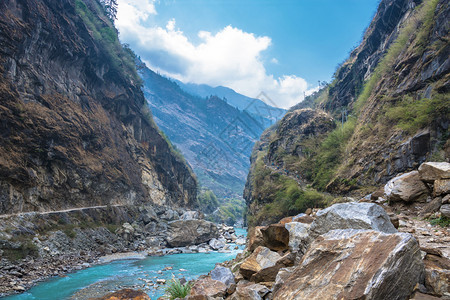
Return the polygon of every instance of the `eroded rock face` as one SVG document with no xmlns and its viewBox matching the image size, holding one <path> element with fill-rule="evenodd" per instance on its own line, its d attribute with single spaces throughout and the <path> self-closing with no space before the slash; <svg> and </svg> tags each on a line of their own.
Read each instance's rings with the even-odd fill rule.
<svg viewBox="0 0 450 300">
<path fill-rule="evenodd" d="M 420 253 L 419 245 L 412 235 L 403 233 L 388 234 L 371 230 L 361 230 L 347 229 L 345 230 L 334 230 L 317 238 L 303 258 L 301 263 L 285 281 L 284 285 L 273 294 L 273 299 L 405 299 L 410 295 L 420 276 L 423 271 L 423 264 Z"/>
<path fill-rule="evenodd" d="M 387 233 L 396 233 L 397 231 L 391 222 L 389 217 L 381 206 L 371 203 L 361 203 L 352 202 L 348 203 L 340 203 L 319 211 L 316 215 L 316 218 L 310 228 L 313 235 L 317 236 L 326 233 L 331 230 L 338 229 L 370 229 Z"/>
<path fill-rule="evenodd" d="M 419 174 L 421 180 L 428 182 L 434 182 L 435 180 L 446 179 L 450 179 L 450 163 L 444 162 L 428 162 L 421 164 L 418 170 Z"/>
<path fill-rule="evenodd" d="M 166 239 L 169 246 L 174 247 L 180 247 L 192 245 L 196 245 L 202 243 L 207 242 L 214 238 L 218 237 L 218 232 L 217 228 L 215 224 L 211 222 L 203 220 L 177 220 L 169 223 L 167 235 Z"/>
<path fill-rule="evenodd" d="M 403 201 L 407 202 L 418 201 L 424 201 L 426 198 L 428 192 L 427 188 L 420 178 L 418 171 L 414 171 L 392 178 L 385 186 L 385 193 L 388 200 L 393 201 Z"/>
<path fill-rule="evenodd" d="M 425 268 L 425 284 L 428 290 L 433 294 L 438 296 L 442 296 L 446 294 L 450 293 L 450 260 L 440 255 L 427 254 L 424 260 Z M 439 252 L 435 254 L 440 254 Z"/>
</svg>

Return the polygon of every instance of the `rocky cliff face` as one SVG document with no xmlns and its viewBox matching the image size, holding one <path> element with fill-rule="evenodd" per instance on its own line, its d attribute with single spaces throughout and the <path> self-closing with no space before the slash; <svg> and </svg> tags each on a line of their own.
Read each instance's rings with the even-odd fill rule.
<svg viewBox="0 0 450 300">
<path fill-rule="evenodd" d="M 96 205 L 151 203 L 194 207 L 196 199 L 196 181 L 189 167 L 171 151 L 170 147 L 158 130 L 145 106 L 145 101 L 134 65 L 134 58 L 128 49 L 123 49 L 117 38 L 117 32 L 97 1 L 89 0 L 28 0 L 24 1 L 9 0 L 0 2 L 0 120 L 0 214 L 30 211 L 45 211 Z"/>
<path fill-rule="evenodd" d="M 280 215 L 304 210 L 309 206 L 325 205 L 327 196 L 313 191 L 306 197 L 304 191 L 310 186 L 317 190 L 339 194 L 356 193 L 373 190 L 399 173 L 417 168 L 420 163 L 430 159 L 448 161 L 450 156 L 450 145 L 448 141 L 448 121 L 450 117 L 449 74 L 450 63 L 449 28 L 450 7 L 446 1 L 432 0 L 422 1 L 397 0 L 380 2 L 378 10 L 366 32 L 361 43 L 338 69 L 333 82 L 294 107 L 276 126 L 263 133 L 260 144 L 255 147 L 252 156 L 252 165 L 244 194 L 254 223 L 261 223 L 265 216 Z M 307 121 L 300 124 L 292 124 L 292 114 L 301 114 L 301 109 L 312 108 L 317 112 L 312 119 L 319 113 L 326 113 L 330 117 L 308 135 L 297 133 Z M 266 186 L 254 184 L 258 179 L 262 182 L 274 182 L 278 185 L 277 192 L 267 192 Z M 284 208 L 276 213 L 270 203 L 284 203 Z M 329 118 L 334 118 L 337 127 L 329 126 Z M 297 181 L 296 189 L 292 184 L 292 180 Z"/>
</svg>

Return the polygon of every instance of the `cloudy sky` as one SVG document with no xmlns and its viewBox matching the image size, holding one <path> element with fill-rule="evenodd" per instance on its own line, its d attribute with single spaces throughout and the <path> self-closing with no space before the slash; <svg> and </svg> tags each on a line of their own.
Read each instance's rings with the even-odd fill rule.
<svg viewBox="0 0 450 300">
<path fill-rule="evenodd" d="M 145 61 L 150 68 L 167 76 L 186 82 L 227 86 L 249 97 L 256 97 L 262 90 L 280 107 L 288 108 L 302 100 L 304 93 L 308 94 L 317 88 L 318 81 L 330 81 L 337 64 L 344 60 L 352 48 L 358 44 L 376 9 L 379 0 L 197 0 L 118 0 L 119 6 L 116 24 L 119 30 L 121 42 L 130 44 L 131 48 Z"/>
</svg>

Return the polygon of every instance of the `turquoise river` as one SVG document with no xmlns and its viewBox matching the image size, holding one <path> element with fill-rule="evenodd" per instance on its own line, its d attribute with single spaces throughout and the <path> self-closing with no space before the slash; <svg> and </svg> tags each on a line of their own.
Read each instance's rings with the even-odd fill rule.
<svg viewBox="0 0 450 300">
<path fill-rule="evenodd" d="M 114 261 L 106 264 L 96 265 L 83 270 L 68 274 L 64 277 L 53 278 L 38 284 L 23 294 L 6 297 L 1 299 L 8 300 L 43 300 L 86 299 L 100 295 L 105 291 L 115 290 L 119 288 L 139 288 L 145 290 L 152 300 L 164 295 L 164 285 L 155 284 L 157 279 L 163 279 L 170 280 L 173 276 L 179 278 L 183 277 L 188 280 L 197 278 L 199 275 L 206 274 L 213 269 L 216 263 L 232 259 L 242 250 L 234 250 L 228 253 L 211 252 L 209 253 L 177 254 L 158 257 L 148 257 L 144 259 L 124 260 Z M 242 229 L 236 229 L 236 235 L 246 235 L 246 231 Z"/>
</svg>

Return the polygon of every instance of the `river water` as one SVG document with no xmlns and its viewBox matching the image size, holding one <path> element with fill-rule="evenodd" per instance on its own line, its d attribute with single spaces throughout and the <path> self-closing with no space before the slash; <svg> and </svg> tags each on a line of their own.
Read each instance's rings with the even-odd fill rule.
<svg viewBox="0 0 450 300">
<path fill-rule="evenodd" d="M 29 300 L 34 299 L 45 300 L 86 299 L 102 295 L 104 291 L 108 291 L 115 290 L 119 288 L 126 288 L 143 289 L 152 299 L 156 299 L 164 294 L 164 285 L 155 284 L 157 279 L 163 279 L 170 280 L 173 276 L 179 278 L 185 277 L 188 280 L 197 278 L 199 275 L 206 274 L 213 269 L 216 263 L 232 259 L 241 251 L 242 246 L 240 250 L 233 250 L 229 253 L 212 252 L 208 253 L 180 254 L 169 255 L 161 257 L 148 257 L 144 259 L 136 260 L 121 260 L 95 266 L 69 274 L 65 277 L 54 278 L 44 282 L 40 283 L 23 294 L 2 298 L 5 300 Z M 246 235 L 246 231 L 242 229 L 236 229 L 236 235 Z M 163 270 L 168 267 L 172 270 Z"/>
</svg>

